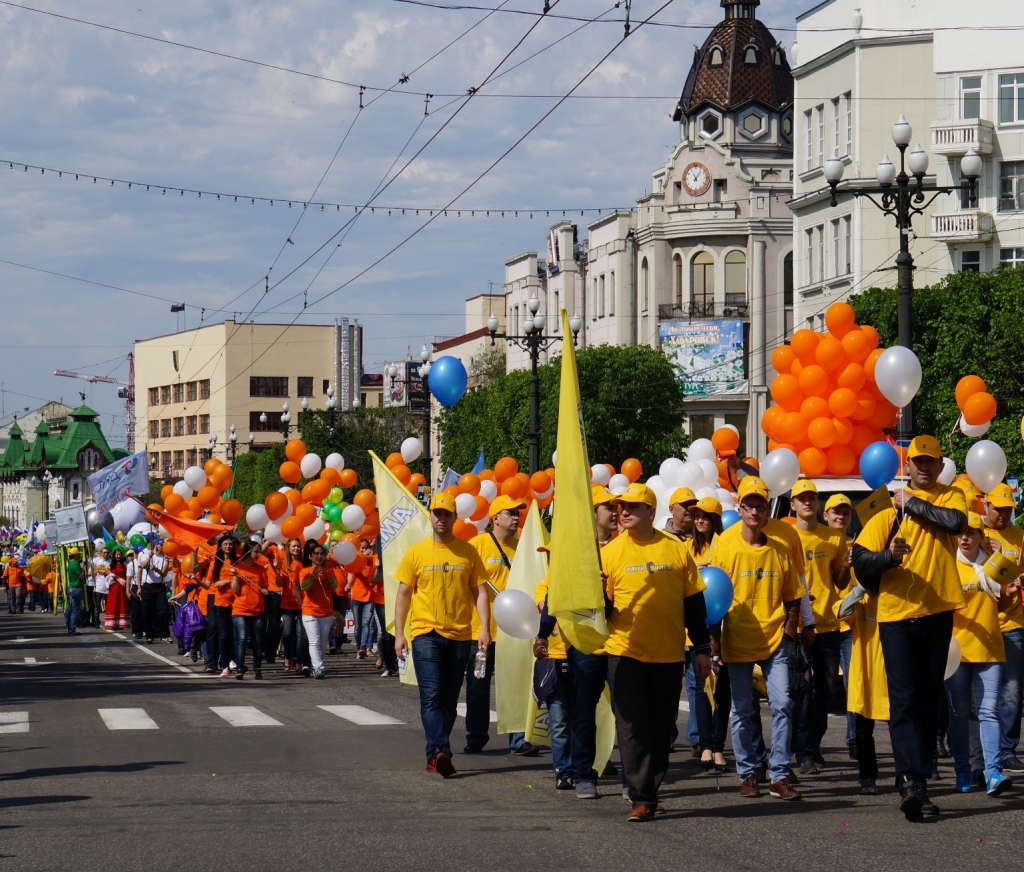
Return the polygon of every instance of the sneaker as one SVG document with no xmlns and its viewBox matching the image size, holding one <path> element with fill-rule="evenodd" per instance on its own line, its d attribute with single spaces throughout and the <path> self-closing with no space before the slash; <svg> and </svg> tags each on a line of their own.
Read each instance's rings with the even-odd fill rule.
<svg viewBox="0 0 1024 872">
<path fill-rule="evenodd" d="M 875 780 L 873 779 L 861 779 L 860 794 L 863 795 L 877 795 L 878 791 Z"/>
<path fill-rule="evenodd" d="M 743 779 L 740 786 L 740 796 L 743 798 L 758 798 L 760 795 L 757 776 L 752 774 Z"/>
<path fill-rule="evenodd" d="M 986 782 L 983 770 L 976 770 L 971 773 L 971 783 L 972 787 L 976 787 L 984 789 L 986 785 Z"/>
<path fill-rule="evenodd" d="M 817 762 L 812 759 L 801 762 L 799 766 L 799 774 L 802 776 L 817 774 L 819 774 L 821 770 Z"/>
<path fill-rule="evenodd" d="M 556 790 L 561 791 L 572 791 L 575 787 L 575 782 L 571 775 L 561 775 L 556 777 Z"/>
<path fill-rule="evenodd" d="M 454 775 L 456 771 L 452 763 L 451 757 L 447 754 L 441 751 L 437 751 L 434 756 L 433 763 L 434 771 L 446 779 Z"/>
<path fill-rule="evenodd" d="M 627 822 L 646 822 L 652 820 L 655 814 L 655 807 L 645 803 L 635 803 L 627 817 Z"/>
<path fill-rule="evenodd" d="M 312 670 L 312 677 L 316 680 L 320 680 L 324 679 L 325 675 L 325 671 L 323 667 L 318 667 Z"/>
<path fill-rule="evenodd" d="M 575 784 L 575 795 L 577 799 L 594 799 L 598 798 L 598 794 L 595 783 L 591 782 L 580 781 Z"/>
<path fill-rule="evenodd" d="M 228 677 L 232 672 L 231 668 L 225 668 L 220 672 L 220 677 Z"/>
<path fill-rule="evenodd" d="M 398 671 L 396 670 L 385 669 L 381 674 L 381 677 L 384 678 L 394 677 L 398 675 Z"/>
<path fill-rule="evenodd" d="M 188 653 L 189 658 L 192 663 L 196 663 L 198 660 L 198 656 L 199 656 L 197 651 L 194 650 Z"/>
<path fill-rule="evenodd" d="M 463 753 L 469 755 L 482 753 L 484 746 L 483 744 L 467 744 L 464 748 Z"/>
<path fill-rule="evenodd" d="M 173 644 L 174 642 L 173 638 L 168 637 L 164 637 L 161 641 L 168 644 Z"/>
<path fill-rule="evenodd" d="M 376 660 L 375 664 L 375 668 L 380 668 L 383 666 L 383 662 L 382 658 L 378 657 Z"/>
<path fill-rule="evenodd" d="M 240 669 L 238 669 L 235 676 L 237 680 L 241 681 L 244 677 L 244 672 Z"/>
<path fill-rule="evenodd" d="M 312 673 L 311 667 L 307 666 L 303 666 L 301 670 L 301 674 L 305 677 L 310 677 Z"/>
<path fill-rule="evenodd" d="M 513 752 L 514 755 L 529 757 L 536 757 L 539 753 L 539 748 L 528 742 L 524 742 L 520 747 Z"/>
<path fill-rule="evenodd" d="M 362 660 L 367 659 L 367 653 L 365 648 L 359 648 L 357 654 L 357 659 Z"/>
<path fill-rule="evenodd" d="M 629 801 L 630 799 L 629 790 L 628 786 L 622 786 L 622 799 Z"/>
<path fill-rule="evenodd" d="M 237 669 L 237 665 L 235 661 L 230 659 L 229 663 L 229 667 L 232 671 L 233 670 Z"/>
<path fill-rule="evenodd" d="M 971 773 L 967 772 L 957 772 L 954 791 L 958 793 L 967 793 L 971 792 L 972 786 L 972 782 Z"/>
<path fill-rule="evenodd" d="M 800 793 L 794 789 L 790 783 L 788 778 L 783 778 L 778 781 L 772 782 L 769 788 L 769 792 L 771 796 L 787 801 L 794 801 L 802 799 Z"/>
<path fill-rule="evenodd" d="M 1012 786 L 1012 780 L 1003 774 L 997 772 L 991 776 L 987 783 L 986 788 L 987 795 L 991 797 L 997 797 Z"/>
<path fill-rule="evenodd" d="M 1015 756 L 1006 757 L 1001 763 L 1000 768 L 1003 774 L 1018 775 L 1024 775 L 1024 764 Z"/>
<path fill-rule="evenodd" d="M 926 792 L 922 795 L 922 803 L 921 810 L 923 815 L 928 816 L 938 816 L 940 813 L 940 809 L 935 803 L 931 801 Z"/>
<path fill-rule="evenodd" d="M 209 666 L 205 666 L 204 671 L 205 674 L 216 674 L 217 671 L 215 667 L 207 665 Z"/>
</svg>

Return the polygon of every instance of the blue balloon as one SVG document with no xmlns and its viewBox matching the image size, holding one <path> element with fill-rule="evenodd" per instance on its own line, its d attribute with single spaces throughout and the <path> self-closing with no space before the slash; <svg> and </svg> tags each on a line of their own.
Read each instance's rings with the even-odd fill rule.
<svg viewBox="0 0 1024 872">
<path fill-rule="evenodd" d="M 722 522 L 723 530 L 727 529 L 740 520 L 740 517 L 737 511 L 729 509 L 731 510 L 725 510 L 722 514 Z"/>
<path fill-rule="evenodd" d="M 704 597 L 707 615 L 706 619 L 707 625 L 712 625 L 721 621 L 730 608 L 733 601 L 734 593 L 733 586 L 727 574 L 721 568 L 709 566 L 699 571 L 705 586 Z"/>
<path fill-rule="evenodd" d="M 867 485 L 873 490 L 888 484 L 896 475 L 900 466 L 899 456 L 895 448 L 887 442 L 880 441 L 872 443 L 865 448 L 861 455 L 860 462 L 860 473 Z"/>
<path fill-rule="evenodd" d="M 431 392 L 441 405 L 447 408 L 455 404 L 464 394 L 467 386 L 468 376 L 464 366 L 460 360 L 451 356 L 444 356 L 432 362 L 428 377 L 428 383 Z"/>
</svg>

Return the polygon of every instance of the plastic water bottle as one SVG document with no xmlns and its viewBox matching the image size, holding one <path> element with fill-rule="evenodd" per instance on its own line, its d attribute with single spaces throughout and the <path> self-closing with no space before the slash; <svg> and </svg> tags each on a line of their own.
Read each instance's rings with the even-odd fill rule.
<svg viewBox="0 0 1024 872">
<path fill-rule="evenodd" d="M 478 679 L 482 679 L 486 676 L 487 668 L 487 653 L 484 651 L 478 651 L 475 656 L 474 667 L 474 676 Z"/>
</svg>

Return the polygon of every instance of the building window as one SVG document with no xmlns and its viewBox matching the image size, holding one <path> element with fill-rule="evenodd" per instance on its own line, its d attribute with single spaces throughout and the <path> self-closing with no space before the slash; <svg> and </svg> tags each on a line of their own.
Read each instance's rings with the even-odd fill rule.
<svg viewBox="0 0 1024 872">
<path fill-rule="evenodd" d="M 184 403 L 184 384 L 178 383 L 173 385 L 173 399 L 174 403 Z"/>
<path fill-rule="evenodd" d="M 149 438 L 154 440 L 159 438 L 159 420 L 150 420 L 149 423 Z"/>
<path fill-rule="evenodd" d="M 614 316 L 615 312 L 616 284 L 616 275 L 614 270 L 609 273 L 609 285 L 608 308 L 608 312 L 609 316 Z"/>
<path fill-rule="evenodd" d="M 690 434 L 692 439 L 704 438 L 710 439 L 714 431 L 714 416 L 711 414 L 694 414 L 689 416 L 690 428 Z"/>
<path fill-rule="evenodd" d="M 811 110 L 804 112 L 805 126 L 805 170 L 809 170 L 813 168 L 813 123 Z"/>
<path fill-rule="evenodd" d="M 836 98 L 831 101 L 832 107 L 832 148 L 838 155 L 840 152 L 840 140 L 841 120 L 840 99 Z"/>
<path fill-rule="evenodd" d="M 646 312 L 649 307 L 649 265 L 645 257 L 641 265 L 641 311 Z"/>
<path fill-rule="evenodd" d="M 171 419 L 162 419 L 160 422 L 160 432 L 161 438 L 171 438 L 172 426 Z"/>
<path fill-rule="evenodd" d="M 849 155 L 853 155 L 853 119 L 852 96 L 851 92 L 847 92 L 842 96 L 845 118 L 845 149 L 843 153 Z"/>
<path fill-rule="evenodd" d="M 817 137 L 817 162 L 816 166 L 823 166 L 824 162 L 825 130 L 825 119 L 824 104 L 821 104 L 815 109 Z"/>
<path fill-rule="evenodd" d="M 599 311 L 598 316 L 603 318 L 605 315 L 605 300 L 606 278 L 604 274 L 601 274 L 599 278 L 598 301 L 598 305 Z"/>
<path fill-rule="evenodd" d="M 325 397 L 330 386 L 329 380 L 324 379 L 322 383 L 322 393 Z"/>
<path fill-rule="evenodd" d="M 186 383 L 186 402 L 193 402 L 197 400 L 197 383 L 194 381 Z"/>
<path fill-rule="evenodd" d="M 297 377 L 297 397 L 314 397 L 314 377 Z"/>
<path fill-rule="evenodd" d="M 288 397 L 288 377 L 258 377 L 254 376 L 250 378 L 250 397 Z"/>
<path fill-rule="evenodd" d="M 183 470 L 185 465 L 185 454 L 184 450 L 173 451 L 173 468 L 176 470 Z"/>
<path fill-rule="evenodd" d="M 977 250 L 967 250 L 961 252 L 961 262 L 960 273 L 980 273 L 981 269 L 981 265 L 980 260 L 981 252 Z"/>
<path fill-rule="evenodd" d="M 791 113 L 787 113 L 783 116 L 781 128 L 784 138 L 788 141 L 792 139 L 793 133 L 793 117 Z"/>
<path fill-rule="evenodd" d="M 843 248 L 845 261 L 843 265 L 844 267 L 843 275 L 848 275 L 852 273 L 852 216 L 846 216 L 842 218 L 843 228 Z"/>
<path fill-rule="evenodd" d="M 710 51 L 709 58 L 709 67 L 720 67 L 724 65 L 724 50 L 719 46 L 713 46 Z"/>
<path fill-rule="evenodd" d="M 832 276 L 838 276 L 842 274 L 843 256 L 841 241 L 840 221 L 837 219 L 830 222 L 831 226 L 832 262 Z"/>
<path fill-rule="evenodd" d="M 193 448 L 187 451 L 187 465 L 189 467 L 198 465 L 198 450 Z"/>
<path fill-rule="evenodd" d="M 788 342 L 791 337 L 793 329 L 794 308 L 794 288 L 793 255 L 791 251 L 783 258 L 783 298 L 784 320 L 784 339 Z"/>
<path fill-rule="evenodd" d="M 185 421 L 184 417 L 177 417 L 173 419 L 173 436 L 178 437 L 185 435 Z"/>
<path fill-rule="evenodd" d="M 780 47 L 776 46 L 772 52 L 775 65 L 780 67 L 783 66 L 784 56 L 784 52 Z"/>
<path fill-rule="evenodd" d="M 999 103 L 1000 123 L 1004 124 L 1024 121 L 1024 73 L 1013 74 L 1000 76 L 1000 86 Z"/>
<path fill-rule="evenodd" d="M 190 416 L 185 419 L 186 425 L 186 435 L 196 435 L 198 426 L 197 416 Z"/>
<path fill-rule="evenodd" d="M 745 306 L 747 301 L 746 260 L 745 252 L 739 251 L 730 251 L 725 258 L 725 303 L 729 306 Z"/>
<path fill-rule="evenodd" d="M 149 406 L 155 406 L 159 404 L 159 388 L 154 387 L 149 389 Z"/>
<path fill-rule="evenodd" d="M 727 178 L 715 178 L 713 184 L 713 191 L 712 196 L 713 202 L 720 203 L 727 201 Z"/>
<path fill-rule="evenodd" d="M 1004 248 L 1000 249 L 1000 266 L 1013 268 L 1019 266 L 1024 265 L 1024 247 L 1015 247 L 1011 248 Z"/>
<path fill-rule="evenodd" d="M 691 282 L 692 304 L 697 313 L 704 313 L 713 312 L 714 302 L 714 257 L 708 252 L 700 252 L 692 259 L 691 272 Z"/>
<path fill-rule="evenodd" d="M 171 400 L 171 394 L 170 385 L 160 387 L 161 401 L 163 405 L 170 404 Z"/>
<path fill-rule="evenodd" d="M 560 331 L 561 325 L 561 318 L 560 295 L 559 291 L 555 290 L 554 293 L 554 329 L 552 332 L 557 333 Z"/>
<path fill-rule="evenodd" d="M 1000 212 L 1009 211 L 1016 211 L 1024 209 L 1024 161 L 1003 161 L 1000 165 L 1000 195 L 998 208 Z"/>
<path fill-rule="evenodd" d="M 199 381 L 199 400 L 206 400 L 210 398 L 210 379 Z"/>
<path fill-rule="evenodd" d="M 816 251 L 815 261 L 817 268 L 816 279 L 820 284 L 824 279 L 824 249 L 825 245 L 824 238 L 824 225 L 820 225 L 815 229 Z"/>
<path fill-rule="evenodd" d="M 171 452 L 162 452 L 161 457 L 161 466 L 165 473 L 169 473 L 171 469 L 171 463 L 172 457 Z"/>
<path fill-rule="evenodd" d="M 813 228 L 805 230 L 805 251 L 806 273 L 805 278 L 807 286 L 813 284 L 815 272 L 814 267 L 814 246 L 813 241 L 814 233 Z"/>
<path fill-rule="evenodd" d="M 723 125 L 722 115 L 714 109 L 707 109 L 698 118 L 698 128 L 702 136 L 714 139 L 721 133 Z"/>
<path fill-rule="evenodd" d="M 78 481 L 74 481 L 72 485 L 72 500 L 76 502 L 79 498 L 80 492 L 80 485 Z"/>
<path fill-rule="evenodd" d="M 210 434 L 210 414 L 205 414 L 203 415 L 199 415 L 199 434 Z"/>
<path fill-rule="evenodd" d="M 593 280 L 590 309 L 591 307 L 591 314 L 592 320 L 596 320 L 598 316 L 597 307 L 598 283 L 598 277 L 594 276 Z"/>
<path fill-rule="evenodd" d="M 981 94 L 981 87 L 982 81 L 981 77 L 965 77 L 960 80 L 961 101 L 961 118 L 967 120 L 980 118 Z"/>
<path fill-rule="evenodd" d="M 673 298 L 677 306 L 682 307 L 683 303 L 683 292 L 682 259 L 681 255 L 676 254 L 673 259 L 673 290 L 674 288 Z"/>
<path fill-rule="evenodd" d="M 744 49 L 744 65 L 757 65 L 758 61 L 758 51 L 756 46 L 752 44 L 748 44 Z"/>
</svg>

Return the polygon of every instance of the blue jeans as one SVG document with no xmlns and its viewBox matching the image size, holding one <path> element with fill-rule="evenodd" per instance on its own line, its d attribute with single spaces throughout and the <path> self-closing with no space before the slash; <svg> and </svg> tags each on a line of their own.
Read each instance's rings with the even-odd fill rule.
<svg viewBox="0 0 1024 872">
<path fill-rule="evenodd" d="M 491 643 L 487 652 L 486 672 L 484 678 L 477 678 L 474 673 L 475 665 L 475 652 L 468 658 L 466 670 L 466 691 L 465 695 L 466 705 L 466 746 L 476 749 L 483 748 L 489 740 L 490 707 L 490 689 L 495 663 L 495 644 Z"/>
<path fill-rule="evenodd" d="M 604 655 L 585 654 L 571 647 L 567 653 L 572 683 L 571 729 L 572 733 L 572 769 L 578 782 L 597 783 L 598 775 L 594 767 L 596 755 L 596 709 L 605 685 L 608 672 L 608 658 Z"/>
<path fill-rule="evenodd" d="M 840 662 L 843 675 L 844 689 L 848 692 L 848 679 L 852 654 L 852 631 L 846 630 L 840 632 Z M 856 742 L 857 732 L 857 722 L 855 713 L 847 711 L 847 721 L 846 742 L 848 746 Z"/>
<path fill-rule="evenodd" d="M 1015 755 L 1020 740 L 1021 730 L 1022 698 L 1021 692 L 1022 678 L 1024 671 L 1024 630 L 1017 629 L 1002 634 L 1005 648 L 1006 660 L 1003 668 L 1001 694 L 999 706 L 999 718 L 1001 730 L 1000 753 L 1000 762 Z"/>
<path fill-rule="evenodd" d="M 957 775 L 970 775 L 971 771 L 969 740 L 969 721 L 973 694 L 977 709 L 984 760 L 984 768 L 986 781 L 1001 770 L 1000 746 L 1001 732 L 999 717 L 999 704 L 1002 670 L 1002 663 L 961 663 L 957 671 L 945 683 L 949 701 L 949 715 L 948 736 Z"/>
<path fill-rule="evenodd" d="M 693 667 L 692 654 L 691 650 L 687 650 L 686 657 L 687 667 L 685 675 L 685 687 L 688 703 L 688 715 L 686 727 L 687 739 L 692 748 L 700 744 L 700 733 L 697 715 L 697 690 L 695 674 Z"/>
<path fill-rule="evenodd" d="M 551 745 L 552 760 L 556 777 L 567 776 L 575 778 L 575 771 L 573 767 L 573 755 L 575 744 L 572 728 L 572 702 L 573 696 L 572 677 L 559 668 L 557 684 L 547 702 L 549 734 Z"/>
<path fill-rule="evenodd" d="M 759 661 L 767 685 L 772 721 L 772 737 L 769 761 L 770 779 L 774 782 L 789 776 L 790 748 L 792 732 L 793 706 L 789 694 L 789 653 L 794 642 L 785 636 L 778 649 L 767 659 Z M 759 719 L 758 707 L 755 703 L 752 682 L 754 662 L 735 663 L 728 662 L 730 677 L 733 708 L 731 723 L 732 740 L 738 775 L 741 781 L 754 774 L 761 761 L 756 749 L 756 730 L 755 721 Z"/>
<path fill-rule="evenodd" d="M 354 640 L 357 650 L 370 647 L 366 640 L 369 635 L 369 627 L 374 618 L 372 604 L 368 602 L 361 602 L 353 600 L 351 604 L 354 617 Z"/>
<path fill-rule="evenodd" d="M 233 631 L 234 647 L 234 659 L 239 670 L 244 670 L 245 657 L 247 642 L 251 642 L 253 650 L 253 668 L 259 672 L 262 664 L 264 633 L 263 625 L 264 615 L 254 616 L 231 615 Z"/>
<path fill-rule="evenodd" d="M 66 623 L 69 633 L 77 630 L 80 620 L 83 596 L 83 591 L 81 587 L 68 588 L 68 610 L 65 615 Z"/>
<path fill-rule="evenodd" d="M 426 739 L 426 756 L 429 761 L 439 751 L 451 757 L 450 735 L 457 715 L 456 708 L 467 666 L 472 654 L 474 645 L 473 641 L 457 641 L 448 639 L 434 630 L 416 637 L 412 641 L 412 651 L 419 691 L 421 719 Z"/>
<path fill-rule="evenodd" d="M 841 640 L 839 631 L 818 633 L 808 653 L 813 675 L 811 685 L 811 692 L 795 704 L 795 752 L 798 762 L 803 763 L 811 760 L 820 755 L 820 744 L 827 730 L 829 704 L 838 686 Z"/>
</svg>

